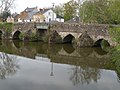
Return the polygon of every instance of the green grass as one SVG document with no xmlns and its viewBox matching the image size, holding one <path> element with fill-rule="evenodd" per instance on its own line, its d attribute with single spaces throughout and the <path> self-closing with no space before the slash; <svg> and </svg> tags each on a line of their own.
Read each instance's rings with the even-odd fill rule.
<svg viewBox="0 0 120 90">
<path fill-rule="evenodd" d="M 113 41 L 118 42 L 120 45 L 120 27 L 111 27 L 109 31 L 111 37 Z"/>
</svg>

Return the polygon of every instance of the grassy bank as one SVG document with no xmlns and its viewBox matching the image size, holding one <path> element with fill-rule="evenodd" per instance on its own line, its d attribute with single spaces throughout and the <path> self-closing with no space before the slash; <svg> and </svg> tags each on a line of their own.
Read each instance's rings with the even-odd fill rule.
<svg viewBox="0 0 120 90">
<path fill-rule="evenodd" d="M 118 46 L 114 47 L 111 51 L 111 58 L 116 68 L 117 74 L 120 76 L 120 27 L 111 27 L 110 29 L 110 33 L 112 40 L 118 43 Z M 120 77 L 119 77 L 119 78 L 120 78 Z"/>
<path fill-rule="evenodd" d="M 111 37 L 113 41 L 118 42 L 119 45 L 120 43 L 120 27 L 110 27 L 110 28 L 109 32 Z"/>
</svg>

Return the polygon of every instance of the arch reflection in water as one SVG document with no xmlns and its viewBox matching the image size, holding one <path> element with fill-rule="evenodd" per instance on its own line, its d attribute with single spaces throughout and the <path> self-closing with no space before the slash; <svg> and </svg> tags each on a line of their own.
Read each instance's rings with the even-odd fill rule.
<svg viewBox="0 0 120 90">
<path fill-rule="evenodd" d="M 76 49 L 72 46 L 74 45 L 68 44 L 63 44 L 63 49 L 69 54 L 73 53 L 75 50 Z"/>
<path fill-rule="evenodd" d="M 14 75 L 17 71 L 19 68 L 19 64 L 18 66 L 16 60 L 15 62 L 16 57 L 15 56 L 11 56 L 11 58 L 8 54 L 0 52 L 0 79 L 4 79 L 8 76 L 10 75 Z"/>
<path fill-rule="evenodd" d="M 23 42 L 19 40 L 13 40 L 13 43 L 15 47 L 19 49 L 20 48 L 23 46 Z"/>
<path fill-rule="evenodd" d="M 3 34 L 1 30 L 0 31 L 0 41 L 2 38 L 2 34 Z"/>
</svg>

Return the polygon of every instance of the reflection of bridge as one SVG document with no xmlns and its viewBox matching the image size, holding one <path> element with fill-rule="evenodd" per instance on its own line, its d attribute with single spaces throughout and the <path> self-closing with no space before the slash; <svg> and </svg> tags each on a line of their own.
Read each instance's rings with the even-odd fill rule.
<svg viewBox="0 0 120 90">
<path fill-rule="evenodd" d="M 60 46 L 62 45 L 56 45 L 56 48 L 54 45 L 50 46 L 49 46 L 46 44 L 29 42 L 27 43 L 20 42 L 16 44 L 11 42 L 5 42 L 7 43 L 2 43 L 2 45 L 0 47 L 0 52 L 4 52 L 17 55 L 24 56 L 26 57 L 35 59 L 36 56 L 38 61 L 42 56 L 42 59 L 47 58 L 49 58 L 51 62 L 58 63 L 68 64 L 73 65 L 81 66 L 82 65 L 87 65 L 91 67 L 100 68 L 108 69 L 106 68 L 109 68 L 105 66 L 108 66 L 110 63 L 111 65 L 110 58 L 109 54 L 105 52 L 98 48 L 97 49 L 95 48 L 81 48 L 78 50 L 73 48 L 72 46 L 66 45 Z M 17 47 L 15 46 L 18 45 Z M 69 49 L 71 50 L 68 50 Z"/>
<path fill-rule="evenodd" d="M 98 25 L 94 24 L 93 26 L 93 24 L 89 25 L 88 24 L 86 25 L 75 23 L 76 24 L 62 23 L 57 23 L 47 24 L 43 23 L 45 24 L 37 23 L 16 23 L 14 26 L 14 28 L 12 32 L 12 35 L 9 37 L 12 37 L 14 39 L 18 39 L 20 38 L 20 34 L 23 35 L 27 35 L 25 36 L 24 36 L 24 40 L 26 36 L 30 36 L 34 34 L 31 33 L 36 33 L 37 39 L 39 40 L 43 40 L 44 35 L 45 37 L 46 32 L 50 33 L 50 42 L 54 42 L 55 40 L 53 39 L 56 39 L 59 35 L 59 39 L 61 38 L 62 41 L 60 42 L 65 43 L 69 43 L 73 42 L 74 39 L 76 41 L 78 46 L 90 46 L 97 45 L 103 41 L 101 40 L 103 40 L 107 41 L 110 45 L 114 45 L 115 44 L 111 39 L 109 33 L 109 26 L 107 25 Z M 49 32 L 48 28 L 49 30 L 49 24 L 50 26 L 50 32 Z M 1 33 L 5 34 L 4 33 L 2 30 L 0 33 Z"/>
</svg>

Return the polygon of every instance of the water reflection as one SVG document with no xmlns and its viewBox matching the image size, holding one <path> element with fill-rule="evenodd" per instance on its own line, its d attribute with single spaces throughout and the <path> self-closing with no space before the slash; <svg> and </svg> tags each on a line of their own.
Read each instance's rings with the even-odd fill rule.
<svg viewBox="0 0 120 90">
<path fill-rule="evenodd" d="M 18 66 L 17 63 L 15 59 L 17 58 L 14 56 L 9 57 L 6 53 L 0 53 L 0 79 L 4 79 L 7 77 L 5 76 L 14 75 L 16 73 L 19 68 L 19 64 Z"/>
<path fill-rule="evenodd" d="M 74 66 L 76 67 L 72 68 L 72 72 L 70 78 L 71 82 L 72 80 L 73 85 L 86 84 L 88 84 L 93 81 L 95 82 L 99 81 L 97 80 L 100 79 L 100 70 L 95 68 L 86 67 Z"/>
<path fill-rule="evenodd" d="M 93 70 L 94 71 L 96 71 L 96 78 L 100 77 L 99 76 L 99 71 L 95 70 L 94 69 L 95 68 L 100 68 L 107 69 L 109 65 L 108 65 L 110 61 L 110 57 L 109 53 L 104 52 L 102 49 L 98 48 L 75 48 L 71 45 L 67 45 L 67 44 L 62 45 L 58 44 L 59 45 L 51 44 L 50 45 L 39 42 L 30 42 L 6 41 L 2 41 L 2 46 L 0 46 L 0 52 L 4 52 L 9 53 L 26 57 L 34 59 L 36 59 L 36 57 L 41 60 L 41 57 L 45 58 L 49 58 L 50 62 L 54 63 L 58 63 L 65 64 L 74 65 L 75 69 L 79 69 L 79 68 L 76 68 L 80 66 L 80 68 L 80 70 L 74 70 L 73 72 L 78 71 L 84 72 L 84 74 L 88 72 L 88 70 L 92 70 L 92 69 L 89 69 L 89 67 L 93 68 Z M 91 72 L 92 71 L 89 71 L 89 75 Z M 86 81 L 87 83 L 90 81 Z M 74 74 L 73 76 L 75 76 Z M 94 78 L 93 80 L 95 80 Z M 2 49 L 3 48 L 5 49 Z M 72 80 L 72 77 L 71 78 Z"/>
<path fill-rule="evenodd" d="M 73 53 L 75 50 L 75 48 L 71 45 L 73 44 L 64 44 L 63 47 L 64 50 L 69 54 Z"/>
<path fill-rule="evenodd" d="M 41 43 L 39 42 L 24 42 L 8 41 L 2 41 L 2 46 L 0 46 L 0 52 L 4 52 L 8 53 L 22 56 L 34 59 L 37 57 L 35 56 L 40 57 L 46 57 L 50 59 L 52 61 L 50 62 L 61 63 L 67 64 L 80 66 L 81 65 L 88 65 L 92 67 L 103 68 L 105 68 L 105 64 L 107 64 L 107 63 L 110 59 L 109 53 L 104 52 L 104 51 L 99 48 L 75 48 L 71 45 L 65 45 L 67 44 L 62 45 L 58 44 L 60 45 L 50 44 L 51 45 Z"/>
<path fill-rule="evenodd" d="M 110 61 L 110 54 L 106 52 L 105 52 L 99 48 L 75 48 L 71 45 L 63 44 L 65 45 L 46 44 L 39 42 L 24 42 L 8 41 L 4 41 L 0 42 L 2 43 L 0 47 L 0 52 L 5 52 L 5 53 L 1 53 L 0 56 L 1 61 L 0 62 L 0 77 L 1 79 L 5 79 L 8 75 L 14 75 L 17 71 L 19 68 L 19 66 L 23 68 L 21 68 L 19 74 L 17 77 L 18 79 L 18 76 L 20 81 L 22 76 L 23 82 L 24 80 L 29 83 L 30 82 L 26 80 L 31 80 L 30 84 L 31 82 L 35 82 L 35 83 L 39 82 L 38 87 L 41 85 L 42 87 L 41 83 L 46 85 L 46 83 L 52 86 L 52 85 L 55 86 L 63 85 L 60 83 L 65 83 L 64 87 L 65 86 L 69 83 L 68 88 L 70 85 L 70 88 L 68 90 L 79 90 L 79 88 L 75 89 L 73 89 L 77 87 L 76 86 L 84 85 L 87 87 L 86 85 L 91 85 L 94 83 L 98 83 L 100 84 L 99 81 L 104 78 L 106 81 L 107 79 L 103 77 L 102 76 L 102 70 L 114 70 L 113 64 Z M 22 59 L 20 63 L 17 63 L 17 57 L 19 57 L 20 55 Z M 6 53 L 13 54 L 14 54 L 14 57 L 10 55 L 6 54 Z M 76 87 L 72 88 L 71 88 L 71 84 Z M 88 88 L 83 90 L 93 90 Z M 67 89 L 61 89 L 61 87 L 58 87 L 62 90 L 66 90 Z M 32 90 L 37 90 L 35 89 L 29 89 Z M 53 88 L 51 89 L 48 90 L 53 90 Z M 110 79 L 108 80 L 111 80 L 111 76 Z M 47 63 L 45 62 L 46 60 L 47 62 Z M 57 78 L 58 80 L 58 81 L 56 80 Z M 119 78 L 119 73 L 118 76 Z M 27 88 L 23 89 L 24 90 Z M 37 89 L 38 90 L 41 88 Z M 106 89 L 101 89 L 104 90 Z M 44 64 L 43 62 L 44 60 Z"/>
</svg>

